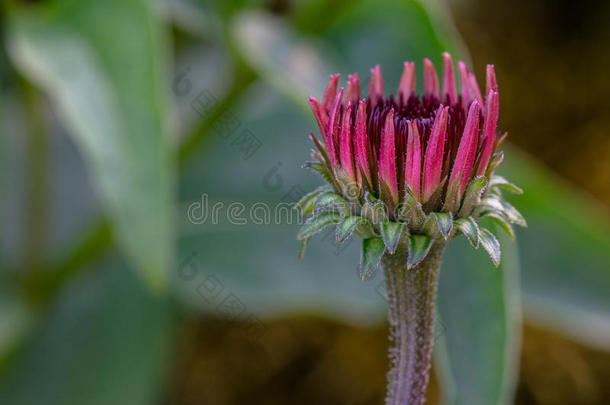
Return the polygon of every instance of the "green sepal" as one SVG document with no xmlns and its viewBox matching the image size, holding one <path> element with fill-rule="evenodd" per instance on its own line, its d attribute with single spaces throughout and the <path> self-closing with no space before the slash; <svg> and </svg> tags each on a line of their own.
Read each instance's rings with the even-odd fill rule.
<svg viewBox="0 0 610 405">
<path fill-rule="evenodd" d="M 505 214 L 510 222 L 518 225 L 523 227 L 527 227 L 527 223 L 525 219 L 521 213 L 513 206 L 505 200 L 500 200 Z"/>
<path fill-rule="evenodd" d="M 478 249 L 479 243 L 479 228 L 475 220 L 471 216 L 466 218 L 462 218 L 458 219 L 454 222 L 455 229 L 456 227 L 461 233 L 465 235 L 471 245 L 476 249 Z"/>
<path fill-rule="evenodd" d="M 378 266 L 385 249 L 385 244 L 381 238 L 370 238 L 366 239 L 363 239 L 361 256 L 360 267 L 360 275 L 363 281 L 372 275 Z"/>
<path fill-rule="evenodd" d="M 375 199 L 368 191 L 365 195 L 365 201 L 362 207 L 361 211 L 361 215 L 369 220 L 373 225 L 378 226 L 387 219 L 387 213 L 386 208 L 384 204 L 381 200 Z"/>
<path fill-rule="evenodd" d="M 360 237 L 365 239 L 368 238 L 380 236 L 377 233 L 370 222 L 365 218 L 364 217 L 364 222 L 358 225 L 353 233 Z"/>
<path fill-rule="evenodd" d="M 351 203 L 356 205 L 360 204 L 359 200 L 361 196 L 361 192 L 359 187 L 357 183 L 348 176 L 340 167 L 335 170 L 335 176 L 340 187 L 342 195 Z"/>
<path fill-rule="evenodd" d="M 495 235 L 488 230 L 484 228 L 479 228 L 479 237 L 480 243 L 483 247 L 488 253 L 494 265 L 497 267 L 499 266 L 501 259 L 501 252 L 500 245 Z"/>
<path fill-rule="evenodd" d="M 503 177 L 498 175 L 493 175 L 492 178 L 491 183 L 491 187 L 498 187 L 506 190 L 513 193 L 518 194 L 523 194 L 523 190 L 517 186 L 511 183 Z"/>
<path fill-rule="evenodd" d="M 503 151 L 498 151 L 492 155 L 491 159 L 486 171 L 486 176 L 489 177 L 489 176 L 495 169 L 504 159 L 504 155 Z"/>
<path fill-rule="evenodd" d="M 430 213 L 424 224 L 423 228 L 425 233 L 434 239 L 439 238 L 441 235 L 444 239 L 448 239 L 451 233 L 453 226 L 453 215 L 449 212 L 434 212 Z"/>
<path fill-rule="evenodd" d="M 334 185 L 331 175 L 327 170 L 325 166 L 322 164 L 318 162 L 310 161 L 308 161 L 303 163 L 302 167 L 307 168 L 319 174 L 328 184 L 333 185 Z"/>
<path fill-rule="evenodd" d="M 307 245 L 310 239 L 311 238 L 307 238 L 300 240 L 299 251 L 298 255 L 299 259 L 299 260 L 303 260 L 306 250 Z"/>
<path fill-rule="evenodd" d="M 411 218 L 411 213 L 415 207 L 419 203 L 412 194 L 409 189 L 407 190 L 403 199 L 395 208 L 395 216 L 398 221 L 408 222 Z"/>
<path fill-rule="evenodd" d="M 294 206 L 295 209 L 301 209 L 304 214 L 308 214 L 313 212 L 314 202 L 316 197 L 323 192 L 332 190 L 328 185 L 324 185 L 315 189 L 315 190 L 304 195 Z"/>
<path fill-rule="evenodd" d="M 487 178 L 483 176 L 479 176 L 470 181 L 466 187 L 461 207 L 458 213 L 458 216 L 463 217 L 469 216 L 472 212 L 474 207 L 478 205 L 481 201 L 481 195 L 487 184 Z"/>
<path fill-rule="evenodd" d="M 479 213 L 484 214 L 489 211 L 494 211 L 499 212 L 503 214 L 505 209 L 502 203 L 502 197 L 495 195 L 489 195 L 483 198 L 478 207 Z"/>
<path fill-rule="evenodd" d="M 429 237 L 425 235 L 410 235 L 409 237 L 408 252 L 407 269 L 411 269 L 417 265 L 426 257 L 432 246 L 433 240 Z"/>
<path fill-rule="evenodd" d="M 314 235 L 319 232 L 327 226 L 338 223 L 341 219 L 341 215 L 335 212 L 329 212 L 323 212 L 318 215 L 314 215 L 307 220 L 297 235 L 297 239 L 300 240 L 308 238 Z"/>
<path fill-rule="evenodd" d="M 359 216 L 347 216 L 336 226 L 336 238 L 337 242 L 341 243 L 348 239 L 356 229 L 359 225 L 363 224 L 368 221 L 364 218 Z"/>
<path fill-rule="evenodd" d="M 404 229 L 406 230 L 404 222 L 392 222 L 387 220 L 382 222 L 380 227 L 381 235 L 386 247 L 391 255 L 395 252 Z"/>
<path fill-rule="evenodd" d="M 339 213 L 343 215 L 349 215 L 351 211 L 350 204 L 344 197 L 339 194 L 332 191 L 328 191 L 320 194 L 315 198 L 314 207 L 314 211 L 315 213 L 327 211 L 334 211 Z"/>
<path fill-rule="evenodd" d="M 515 240 L 515 234 L 513 229 L 505 215 L 501 215 L 494 211 L 489 211 L 480 218 L 488 218 L 492 220 L 506 232 L 513 241 Z"/>
</svg>

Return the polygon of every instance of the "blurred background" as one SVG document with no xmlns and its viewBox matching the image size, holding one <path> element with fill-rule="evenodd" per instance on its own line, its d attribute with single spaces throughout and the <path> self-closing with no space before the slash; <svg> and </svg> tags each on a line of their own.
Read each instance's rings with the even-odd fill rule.
<svg viewBox="0 0 610 405">
<path fill-rule="evenodd" d="M 203 207 L 290 203 L 320 184 L 317 177 L 299 167 L 309 154 L 308 133 L 317 129 L 306 102 L 309 94 L 321 96 L 329 74 L 358 72 L 366 87 L 370 67 L 380 63 L 388 90 L 397 86 L 403 61 L 430 58 L 439 66 L 443 50 L 466 62 L 482 81 L 487 62 L 496 66 L 501 98 L 500 127 L 509 132 L 505 161 L 498 171 L 526 191 L 522 196 L 508 196 L 528 220 L 529 228 L 517 230 L 516 243 L 505 237 L 501 267 L 495 270 L 484 252 L 472 250 L 461 238 L 451 245 L 441 273 L 434 369 L 429 394 L 430 404 L 606 404 L 610 395 L 610 121 L 608 110 L 609 79 L 610 3 L 604 0 L 380 0 L 187 0 L 27 1 L 5 0 L 0 11 L 0 404 L 21 404 L 382 404 L 388 364 L 386 310 L 381 274 L 363 282 L 358 278 L 359 242 L 337 245 L 328 234 L 313 240 L 303 261 L 298 260 L 297 226 L 284 219 L 277 224 L 234 224 L 221 215 L 217 221 Z"/>
</svg>

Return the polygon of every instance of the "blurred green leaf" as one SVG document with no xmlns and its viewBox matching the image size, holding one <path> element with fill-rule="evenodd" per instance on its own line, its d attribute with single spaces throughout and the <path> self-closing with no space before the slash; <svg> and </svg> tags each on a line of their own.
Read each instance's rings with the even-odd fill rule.
<svg viewBox="0 0 610 405">
<path fill-rule="evenodd" d="M 528 229 L 517 228 L 516 233 L 520 251 L 522 272 L 521 285 L 523 293 L 525 314 L 528 320 L 535 322 L 583 342 L 610 351 L 610 218 L 607 208 L 591 199 L 586 193 L 561 181 L 532 158 L 513 148 L 506 147 L 507 157 L 498 170 L 509 180 L 524 190 L 524 194 L 519 196 L 507 195 L 527 220 Z"/>
<path fill-rule="evenodd" d="M 328 76 L 332 71 L 333 62 L 329 54 L 325 52 L 321 43 L 303 38 L 285 21 L 274 15 L 260 11 L 246 11 L 235 16 L 232 22 L 232 28 L 233 38 L 239 51 L 249 64 L 258 71 L 260 75 L 294 101 L 296 105 L 302 105 L 307 108 L 306 98 L 307 94 L 322 94 L 328 80 Z"/>
<path fill-rule="evenodd" d="M 166 299 L 153 298 L 130 272 L 118 265 L 98 269 L 76 280 L 64 291 L 43 322 L 36 330 L 37 334 L 27 341 L 17 357 L 11 363 L 11 367 L 6 369 L 0 382 L 0 397 L 3 403 L 14 405 L 80 405 L 84 404 L 91 405 L 145 405 L 156 402 L 160 389 L 159 383 L 168 369 L 172 330 L 171 308 Z"/>
<path fill-rule="evenodd" d="M 171 218 L 172 168 L 168 135 L 168 114 L 166 77 L 167 37 L 151 3 L 143 0 L 91 2 L 71 0 L 57 0 L 32 9 L 22 10 L 10 16 L 8 44 L 12 59 L 25 75 L 45 90 L 56 103 L 64 120 L 89 163 L 92 175 L 114 224 L 119 242 L 145 280 L 155 289 L 163 289 L 171 259 L 172 234 L 170 222 Z"/>
<path fill-rule="evenodd" d="M 483 249 L 474 250 L 463 236 L 449 243 L 440 276 L 437 305 L 440 319 L 436 326 L 436 336 L 435 361 L 443 389 L 444 404 L 459 405 L 512 404 L 518 368 L 520 322 L 518 278 L 519 272 L 516 246 L 506 237 L 502 238 L 503 258 L 500 268 L 496 269 Z"/>
</svg>

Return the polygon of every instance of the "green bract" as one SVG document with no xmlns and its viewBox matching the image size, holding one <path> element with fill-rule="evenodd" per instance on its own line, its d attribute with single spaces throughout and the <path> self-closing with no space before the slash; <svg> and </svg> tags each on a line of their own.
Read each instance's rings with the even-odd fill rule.
<svg viewBox="0 0 610 405">
<path fill-rule="evenodd" d="M 336 226 L 336 242 L 343 243 L 355 234 L 363 238 L 360 269 L 361 277 L 365 279 L 371 276 L 377 268 L 384 253 L 393 254 L 401 243 L 407 244 L 409 256 L 404 268 L 409 269 L 415 266 L 425 258 L 435 242 L 449 240 L 464 234 L 474 249 L 481 246 L 486 250 L 495 266 L 500 264 L 501 256 L 500 245 L 494 233 L 478 224 L 483 219 L 488 218 L 506 232 L 510 237 L 514 238 L 513 224 L 527 226 L 523 216 L 510 204 L 503 199 L 502 190 L 520 194 L 523 191 L 500 176 L 492 175 L 490 182 L 485 176 L 480 176 L 472 180 L 468 185 L 456 217 L 450 212 L 426 212 L 420 203 L 406 195 L 403 203 L 392 210 L 381 200 L 368 193 L 362 196 L 349 195 L 349 185 L 344 184 L 334 185 L 327 176 L 322 176 L 328 184 L 321 187 L 303 197 L 295 206 L 307 214 L 311 214 L 297 236 L 301 243 L 300 257 L 302 258 L 307 243 L 311 237 L 328 226 Z"/>
</svg>

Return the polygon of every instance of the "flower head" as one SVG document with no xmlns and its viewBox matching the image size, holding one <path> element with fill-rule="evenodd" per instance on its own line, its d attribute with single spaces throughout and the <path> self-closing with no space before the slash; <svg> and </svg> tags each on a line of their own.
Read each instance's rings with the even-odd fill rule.
<svg viewBox="0 0 610 405">
<path fill-rule="evenodd" d="M 405 62 L 403 72 L 395 95 L 386 95 L 380 65 L 371 69 L 368 97 L 361 97 L 358 74 L 349 75 L 346 88 L 339 88 L 339 75 L 332 75 L 321 102 L 312 97 L 309 102 L 319 127 L 322 143 L 311 135 L 317 149 L 312 152 L 317 162 L 305 164 L 319 171 L 330 182 L 330 188 L 317 194 L 335 193 L 335 200 L 346 201 L 337 222 L 342 224 L 348 215 L 363 218 L 354 231 L 368 226 L 370 233 L 362 232 L 365 237 L 388 236 L 383 234 L 389 223 L 397 223 L 403 233 L 426 236 L 432 241 L 439 238 L 447 239 L 458 233 L 466 234 L 475 247 L 484 237 L 478 229 L 477 218 L 487 215 L 496 219 L 511 233 L 510 223 L 525 224 L 521 216 L 502 199 L 499 188 L 519 189 L 492 173 L 504 157 L 498 149 L 504 137 L 499 135 L 497 127 L 499 115 L 499 93 L 494 67 L 487 65 L 484 99 L 475 78 L 463 62 L 458 62 L 459 92 L 453 62 L 449 53 L 444 53 L 441 81 L 432 62 L 425 58 L 423 65 L 423 94 L 416 93 L 416 70 L 414 62 Z M 326 204 L 323 209 L 312 209 L 313 213 L 337 211 L 336 204 Z M 483 241 L 484 246 L 498 245 L 494 237 L 491 242 Z M 499 254 L 492 248 L 494 262 L 499 261 Z"/>
</svg>

